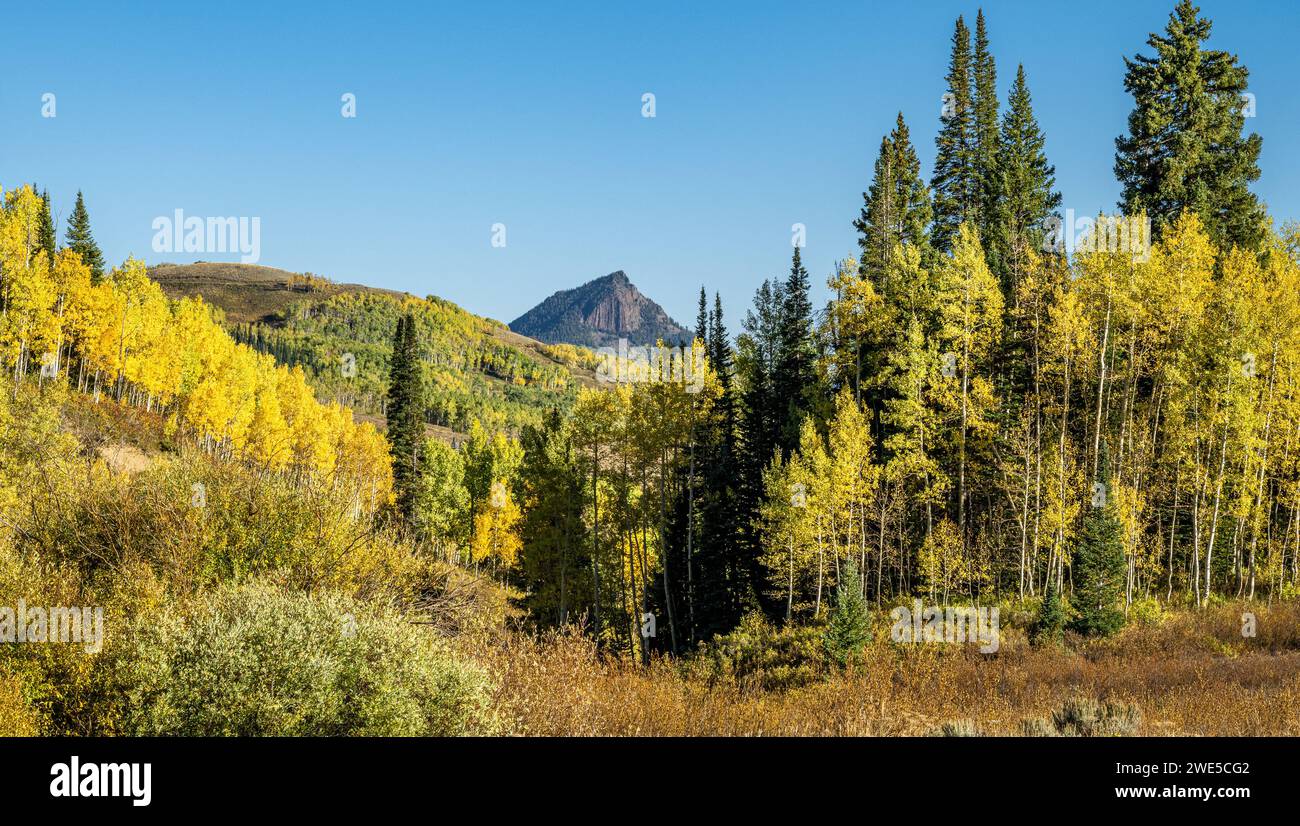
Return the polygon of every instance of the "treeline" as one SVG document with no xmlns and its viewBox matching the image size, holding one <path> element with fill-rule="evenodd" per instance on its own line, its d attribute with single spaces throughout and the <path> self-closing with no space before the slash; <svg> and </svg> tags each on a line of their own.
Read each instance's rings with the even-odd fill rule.
<svg viewBox="0 0 1300 826">
<path fill-rule="evenodd" d="M 696 338 L 710 362 L 703 393 L 667 373 L 655 382 L 581 393 L 571 416 L 554 415 L 522 432 L 518 470 L 497 480 L 520 509 L 518 559 L 501 572 L 525 591 L 524 603 L 539 625 L 582 621 L 611 648 L 642 656 L 654 647 L 679 652 L 734 627 L 751 611 L 799 622 L 819 620 L 847 574 L 859 596 L 880 603 L 915 594 L 946 601 L 1038 600 L 1049 632 L 1068 621 L 1087 634 L 1113 631 L 1138 601 L 1208 602 L 1230 596 L 1292 597 L 1300 574 L 1300 272 L 1300 233 L 1273 231 L 1248 185 L 1258 177 L 1259 137 L 1242 137 L 1247 72 L 1231 54 L 1202 48 L 1211 25 L 1186 1 L 1148 42 L 1156 55 L 1129 60 L 1125 86 L 1136 100 L 1129 133 L 1117 140 L 1116 171 L 1124 185 L 1119 222 L 1100 215 L 1068 251 L 1054 176 L 1022 66 L 1002 107 L 986 21 L 956 22 L 933 176 L 925 182 L 903 115 L 883 140 L 856 225 L 860 248 L 828 280 L 836 298 L 816 309 L 798 247 L 787 276 L 762 283 L 733 346 L 720 303 L 701 292 Z M 653 638 L 641 632 L 650 614 L 659 625 Z M 474 502 L 491 500 L 481 481 Z"/>
</svg>

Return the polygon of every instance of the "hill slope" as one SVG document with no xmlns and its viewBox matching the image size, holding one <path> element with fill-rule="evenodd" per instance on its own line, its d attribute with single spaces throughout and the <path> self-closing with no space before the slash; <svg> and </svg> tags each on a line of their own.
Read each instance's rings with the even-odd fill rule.
<svg viewBox="0 0 1300 826">
<path fill-rule="evenodd" d="M 620 270 L 573 289 L 557 292 L 510 324 L 510 330 L 549 343 L 568 343 L 588 347 L 614 346 L 623 337 L 634 345 L 654 345 L 659 339 L 670 345 L 691 341 L 692 334 L 668 316 L 662 307 L 641 293 Z"/>
<path fill-rule="evenodd" d="M 429 423 L 445 438 L 466 430 L 475 417 L 489 427 L 513 430 L 537 421 L 548 407 L 568 408 L 579 384 L 591 382 L 590 355 L 571 347 L 553 347 L 512 332 L 499 322 L 472 314 L 435 295 L 422 299 L 403 293 L 352 284 L 340 284 L 318 276 L 250 265 L 198 263 L 191 265 L 162 264 L 150 269 L 150 275 L 171 298 L 198 295 L 224 312 L 226 325 L 236 339 L 273 356 L 282 363 L 301 366 L 319 395 L 351 406 L 361 418 L 383 419 L 390 341 L 399 314 L 410 310 L 416 316 L 424 358 Z"/>
</svg>

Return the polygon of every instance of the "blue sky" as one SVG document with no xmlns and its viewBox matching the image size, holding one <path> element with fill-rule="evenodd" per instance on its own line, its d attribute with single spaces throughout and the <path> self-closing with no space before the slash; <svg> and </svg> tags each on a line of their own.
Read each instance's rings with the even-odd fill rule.
<svg viewBox="0 0 1300 826">
<path fill-rule="evenodd" d="M 509 321 L 554 291 L 621 269 L 680 321 L 692 323 L 699 285 L 721 291 L 733 333 L 758 283 L 787 269 L 792 223 L 807 225 L 805 260 L 818 285 L 856 245 L 853 227 L 880 139 L 903 110 L 929 177 L 953 22 L 962 13 L 973 27 L 977 3 L 584 3 L 405 4 L 159 3 L 152 9 L 95 3 L 20 4 L 6 10 L 8 58 L 0 75 L 0 185 L 34 181 L 49 189 L 60 217 L 66 218 L 77 190 L 84 189 L 97 239 L 109 260 L 233 260 L 237 255 L 153 253 L 155 216 L 260 216 L 262 264 L 450 299 L 472 311 Z M 1122 90 L 1123 56 L 1144 50 L 1148 31 L 1162 29 L 1175 0 L 1076 4 L 984 2 L 1003 100 L 1018 61 L 1024 63 L 1065 206 L 1086 214 L 1113 207 L 1119 190 L 1112 173 L 1114 146 L 1132 102 Z M 1247 126 L 1265 137 L 1258 192 L 1279 221 L 1300 217 L 1300 167 L 1292 140 L 1300 124 L 1300 99 L 1290 86 L 1300 74 L 1300 4 L 1207 2 L 1201 8 L 1215 23 L 1211 45 L 1237 53 L 1249 69 L 1258 112 Z M 342 118 L 340 97 L 356 94 L 357 117 Z M 41 97 L 56 94 L 57 117 L 41 117 Z M 507 247 L 490 245 L 494 223 L 506 224 Z M 642 94 L 656 97 L 656 118 L 642 118 Z"/>
</svg>

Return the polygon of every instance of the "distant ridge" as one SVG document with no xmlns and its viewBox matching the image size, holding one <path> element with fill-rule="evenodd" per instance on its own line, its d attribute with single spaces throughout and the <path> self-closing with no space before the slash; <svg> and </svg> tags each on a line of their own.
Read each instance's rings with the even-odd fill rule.
<svg viewBox="0 0 1300 826">
<path fill-rule="evenodd" d="M 620 338 L 633 345 L 654 345 L 658 339 L 669 345 L 689 343 L 694 335 L 672 319 L 661 307 L 638 290 L 620 269 L 576 288 L 557 292 L 509 324 L 511 331 L 551 344 L 566 343 L 595 348 L 616 345 Z"/>
</svg>

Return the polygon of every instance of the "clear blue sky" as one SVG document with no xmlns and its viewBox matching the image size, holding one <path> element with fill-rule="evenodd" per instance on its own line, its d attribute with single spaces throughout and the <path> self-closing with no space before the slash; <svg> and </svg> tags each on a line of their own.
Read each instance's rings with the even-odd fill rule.
<svg viewBox="0 0 1300 826">
<path fill-rule="evenodd" d="M 262 264 L 450 299 L 475 312 L 509 321 L 551 293 L 620 268 L 681 322 L 692 323 L 699 284 L 721 291 L 733 333 L 758 283 L 788 267 L 791 223 L 807 225 L 805 260 L 818 284 L 856 244 L 852 225 L 881 137 L 903 110 L 929 177 L 953 20 L 962 13 L 973 27 L 977 3 L 577 3 L 408 4 L 155 3 L 153 9 L 106 3 L 15 4 L 5 10 L 7 58 L 0 74 L 0 182 L 7 188 L 31 179 L 48 188 L 63 219 L 78 189 L 85 191 L 96 236 L 109 260 L 233 260 L 236 256 L 157 254 L 150 249 L 157 215 L 259 216 L 262 223 Z M 1122 90 L 1123 57 L 1143 50 L 1148 31 L 1162 29 L 1175 0 L 1074 3 L 985 2 L 1003 101 L 1017 62 L 1023 62 L 1066 206 L 1085 213 L 1113 207 L 1119 191 L 1112 174 L 1114 140 L 1132 103 Z M 1300 217 L 1300 164 L 1297 153 L 1300 4 L 1205 1 L 1201 9 L 1215 21 L 1212 45 L 1236 52 L 1250 70 L 1258 115 L 1247 126 L 1265 137 L 1258 192 L 1279 220 Z M 490 246 L 490 227 L 499 221 L 508 227 L 505 249 Z M 344 92 L 357 94 L 357 118 L 339 115 Z M 40 117 L 44 92 L 57 95 L 57 118 Z M 657 117 L 640 116 L 644 92 L 656 94 Z"/>
</svg>

